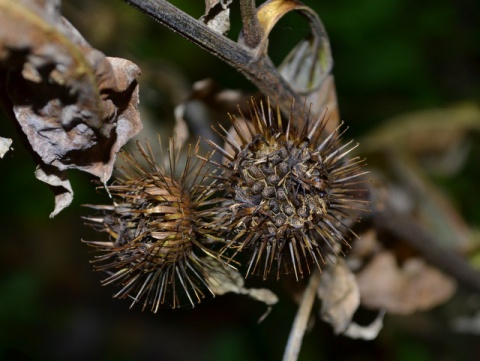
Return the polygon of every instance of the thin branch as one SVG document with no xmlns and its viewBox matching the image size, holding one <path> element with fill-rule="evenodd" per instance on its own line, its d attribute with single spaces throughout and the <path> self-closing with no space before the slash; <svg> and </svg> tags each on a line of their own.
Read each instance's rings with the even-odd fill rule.
<svg viewBox="0 0 480 361">
<path fill-rule="evenodd" d="M 243 28 L 243 38 L 245 45 L 251 48 L 256 48 L 260 43 L 262 36 L 262 30 L 258 21 L 258 18 L 256 14 L 255 0 L 240 0 L 240 8 L 242 20 Z"/>
<path fill-rule="evenodd" d="M 307 287 L 304 292 L 301 303 L 299 307 L 292 326 L 283 358 L 283 361 L 297 361 L 303 338 L 316 296 L 322 274 L 316 269 L 310 277 Z"/>
<path fill-rule="evenodd" d="M 229 39 L 224 36 L 213 31 L 204 24 L 164 0 L 123 0 L 127 3 L 145 13 L 163 25 L 205 50 L 216 56 L 242 73 L 248 79 L 257 86 L 263 94 L 273 99 L 277 99 L 282 110 L 286 114 L 290 113 L 291 100 L 295 99 L 295 115 L 300 116 L 302 112 L 303 98 L 298 95 L 282 77 L 268 56 L 260 54 Z"/>
</svg>

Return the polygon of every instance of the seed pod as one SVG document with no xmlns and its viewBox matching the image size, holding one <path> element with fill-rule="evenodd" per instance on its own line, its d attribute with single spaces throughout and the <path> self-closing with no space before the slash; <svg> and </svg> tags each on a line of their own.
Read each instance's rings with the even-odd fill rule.
<svg viewBox="0 0 480 361">
<path fill-rule="evenodd" d="M 348 154 L 356 147 L 350 142 L 340 145 L 341 125 L 330 134 L 325 131 L 326 119 L 294 119 L 292 115 L 288 121 L 282 119 L 279 108 L 274 111 L 268 102 L 266 110 L 261 102 L 259 107 L 252 99 L 249 121 L 242 127 L 235 116 L 230 116 L 234 128 L 229 134 L 223 129 L 216 131 L 226 143 L 225 148 L 209 141 L 210 145 L 225 157 L 219 179 L 227 193 L 218 224 L 222 224 L 227 242 L 221 252 L 232 253 L 232 259 L 243 253 L 247 253 L 249 258 L 246 275 L 260 273 L 265 280 L 272 269 L 276 269 L 277 278 L 283 273 L 293 272 L 297 279 L 310 272 L 310 267 L 313 263 L 320 269 L 328 260 L 344 254 L 344 249 L 348 249 L 350 237 L 355 237 L 348 224 L 356 220 L 358 211 L 364 209 L 369 204 L 361 199 L 359 185 L 362 181 L 360 177 L 367 172 L 361 171 L 365 161 L 357 157 L 349 158 Z M 263 185 L 263 192 L 257 192 Z M 252 180 L 256 186 L 251 188 Z"/>
<path fill-rule="evenodd" d="M 102 285 L 115 284 L 121 288 L 113 297 L 132 299 L 131 307 L 137 303 L 142 305 L 142 310 L 148 308 L 155 313 L 161 305 L 168 305 L 175 309 L 186 299 L 193 306 L 204 298 L 207 292 L 213 294 L 207 282 L 212 265 L 217 265 L 221 262 L 210 262 L 209 258 L 219 259 L 218 255 L 208 247 L 214 237 L 207 230 L 211 215 L 208 208 L 216 203 L 215 199 L 211 200 L 212 189 L 203 183 L 209 171 L 206 167 L 208 156 L 202 162 L 189 151 L 183 171 L 180 175 L 176 174 L 179 157 L 179 152 L 175 150 L 175 142 L 171 139 L 168 159 L 157 164 L 149 144 L 144 147 L 137 142 L 137 149 L 148 165 L 143 167 L 132 154 L 124 152 L 122 156 L 126 164 L 122 169 L 123 176 L 107 187 L 114 200 L 114 206 L 89 206 L 103 212 L 102 216 L 86 218 L 89 225 L 110 235 L 110 240 L 106 242 L 85 241 L 101 254 L 92 261 L 95 270 L 104 272 L 109 276 L 102 281 Z"/>
</svg>

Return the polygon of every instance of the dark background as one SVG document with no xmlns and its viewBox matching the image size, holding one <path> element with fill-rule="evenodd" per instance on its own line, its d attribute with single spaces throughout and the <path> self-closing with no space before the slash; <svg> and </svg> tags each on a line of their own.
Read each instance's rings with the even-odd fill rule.
<svg viewBox="0 0 480 361">
<path fill-rule="evenodd" d="M 89 176 L 78 172 L 70 172 L 75 197 L 72 205 L 52 220 L 47 217 L 53 209 L 53 196 L 45 185 L 33 179 L 34 163 L 18 141 L 11 124 L 2 118 L 0 122 L 0 135 L 15 138 L 14 149 L 0 163 L 0 360 L 153 360 L 264 361 L 281 359 L 296 307 L 283 284 L 271 284 L 280 297 L 280 302 L 262 324 L 255 323 L 265 310 L 265 306 L 244 297 L 229 295 L 204 302 L 195 309 L 163 310 L 155 315 L 135 309 L 129 311 L 127 302 L 110 299 L 113 289 L 99 286 L 100 275 L 91 272 L 89 248 L 79 241 L 99 236 L 83 225 L 80 217 L 89 213 L 80 204 L 109 202 L 103 195 L 97 194 Z M 389 117 L 410 111 L 446 106 L 458 102 L 478 102 L 480 91 L 480 51 L 479 2 L 472 0 L 453 1 L 375 0 L 306 2 L 320 14 L 330 37 L 335 63 L 334 69 L 341 115 L 351 129 L 349 134 L 359 137 Z M 169 132 L 173 102 L 180 100 L 193 82 L 210 77 L 223 87 L 249 91 L 256 90 L 239 73 L 118 0 L 82 1 L 64 0 L 63 12 L 93 46 L 110 56 L 127 58 L 137 63 L 144 72 L 140 79 L 142 110 L 156 128 Z M 408 317 L 387 316 L 384 329 L 374 342 L 362 342 L 334 336 L 329 326 L 317 320 L 306 337 L 299 360 L 478 360 L 480 337 L 456 334 L 450 326 L 452 318 L 465 308 L 465 302 L 479 306 L 480 300 L 461 289 L 458 296 L 446 305 Z M 292 14 L 278 24 L 270 41 L 271 56 L 278 64 L 298 38 L 309 29 L 300 17 Z M 459 207 L 469 205 L 467 218 L 473 228 L 479 226 L 479 196 L 475 186 L 476 167 L 473 163 L 471 173 L 464 173 L 459 182 L 474 192 L 455 193 L 455 187 L 444 189 L 456 195 Z M 198 19 L 203 13 L 203 1 L 171 1 Z M 238 10 L 235 4 L 231 37 L 235 38 L 239 28 Z"/>
</svg>

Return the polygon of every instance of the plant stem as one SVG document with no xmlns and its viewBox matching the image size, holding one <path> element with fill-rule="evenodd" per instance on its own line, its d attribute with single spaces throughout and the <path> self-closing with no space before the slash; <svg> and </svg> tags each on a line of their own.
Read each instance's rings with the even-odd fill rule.
<svg viewBox="0 0 480 361">
<path fill-rule="evenodd" d="M 243 35 L 244 44 L 251 48 L 256 48 L 259 44 L 261 40 L 262 36 L 262 30 L 258 21 L 258 18 L 256 14 L 255 0 L 240 0 L 240 8 L 242 20 L 243 27 L 242 31 Z"/>
<path fill-rule="evenodd" d="M 282 77 L 268 56 L 241 45 L 210 29 L 206 25 L 190 16 L 164 0 L 123 0 L 127 3 L 145 13 L 163 25 L 205 50 L 216 56 L 239 71 L 256 86 L 266 96 L 277 100 L 282 111 L 287 114 L 291 112 L 291 100 L 295 99 L 294 115 L 301 116 L 303 107 L 303 98 L 298 95 Z M 251 16 L 250 10 L 245 10 L 250 18 L 248 31 L 250 35 L 256 26 Z M 244 7 L 252 7 L 253 1 L 242 1 Z"/>
<path fill-rule="evenodd" d="M 319 285 L 321 277 L 319 270 L 315 270 L 310 277 L 308 284 L 305 290 L 291 330 L 282 361 L 297 361 L 302 343 L 303 338 L 311 312 Z"/>
</svg>

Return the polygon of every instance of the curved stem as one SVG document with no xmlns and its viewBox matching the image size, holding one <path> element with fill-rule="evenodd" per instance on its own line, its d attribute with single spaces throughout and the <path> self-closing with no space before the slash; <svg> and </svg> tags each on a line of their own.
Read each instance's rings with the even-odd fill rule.
<svg viewBox="0 0 480 361">
<path fill-rule="evenodd" d="M 268 56 L 260 54 L 254 50 L 241 45 L 210 29 L 206 25 L 190 16 L 164 0 L 123 0 L 127 3 L 145 13 L 163 25 L 205 50 L 216 56 L 239 71 L 248 79 L 257 86 L 262 93 L 272 99 L 278 99 L 279 105 L 283 112 L 287 114 L 291 112 L 291 100 L 295 99 L 294 115 L 301 116 L 303 108 L 303 98 L 298 95 L 282 77 Z M 243 3 L 248 5 L 248 1 Z"/>
<path fill-rule="evenodd" d="M 288 340 L 282 361 L 296 361 L 298 358 L 307 324 L 311 314 L 312 309 L 321 278 L 321 274 L 319 270 L 315 270 L 310 277 L 307 287 L 303 295 L 301 303 L 297 311 Z"/>
</svg>

